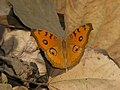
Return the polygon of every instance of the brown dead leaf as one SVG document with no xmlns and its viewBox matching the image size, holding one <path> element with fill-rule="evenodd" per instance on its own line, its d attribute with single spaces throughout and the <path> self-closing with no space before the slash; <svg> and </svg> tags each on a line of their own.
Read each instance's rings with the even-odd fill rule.
<svg viewBox="0 0 120 90">
<path fill-rule="evenodd" d="M 30 36 L 31 32 L 22 30 L 17 30 L 15 31 L 11 31 L 6 33 L 3 38 L 4 42 L 1 47 L 5 52 L 5 55 L 12 57 L 17 57 L 19 59 L 24 60 L 22 61 L 32 62 L 36 63 L 39 69 L 40 74 L 45 74 L 46 72 L 45 62 L 38 57 L 38 55 L 40 51 L 38 50 L 37 49 L 38 46 L 37 45 L 34 38 Z"/>
<path fill-rule="evenodd" d="M 118 88 L 120 88 L 119 84 L 120 80 L 120 70 L 118 66 L 107 56 L 106 56 L 101 53 L 96 52 L 93 50 L 86 50 L 83 57 L 82 58 L 81 62 L 73 68 L 72 69 L 67 71 L 67 72 L 62 74 L 55 77 L 50 77 L 49 82 L 49 88 L 52 90 L 81 90 L 106 90 L 110 87 L 111 87 L 110 90 L 118 90 Z"/>
<path fill-rule="evenodd" d="M 8 5 L 7 0 L 0 0 L 0 16 L 3 15 L 8 15 L 10 11 L 10 7 Z"/>
<path fill-rule="evenodd" d="M 54 2 L 56 6 L 55 8 L 56 8 L 57 13 L 65 14 L 64 13 L 66 4 L 66 0 L 60 0 L 62 1 L 56 0 L 54 0 Z"/>
<path fill-rule="evenodd" d="M 119 41 L 120 35 L 120 29 L 119 31 L 120 25 L 119 26 L 120 20 L 120 1 L 118 0 L 83 0 L 76 0 L 74 3 L 74 0 L 66 0 L 66 4 L 64 12 L 65 14 L 65 18 L 66 32 L 70 33 L 71 32 L 76 28 L 80 26 L 81 24 L 88 23 L 88 22 L 92 23 L 93 27 L 94 30 L 91 32 L 88 44 L 87 45 L 88 47 L 97 48 L 105 49 L 109 54 L 119 65 L 120 66 L 119 49 L 120 45 Z"/>
<path fill-rule="evenodd" d="M 32 29 L 41 29 L 45 30 L 43 29 L 50 31 L 50 32 L 55 34 L 55 35 L 59 37 L 57 38 L 63 39 L 64 36 L 65 38 L 65 34 L 61 26 L 60 25 L 58 17 L 56 12 L 55 7 L 53 0 L 40 0 L 36 1 L 36 0 L 35 1 L 29 0 L 30 1 L 17 0 L 17 3 L 16 0 L 7 0 L 13 5 L 14 11 L 15 13 L 24 24 L 25 25 L 31 28 Z"/>
<path fill-rule="evenodd" d="M 107 50 L 109 53 L 109 54 L 115 61 L 119 66 L 120 68 L 120 39 L 119 39 L 117 40 L 116 40 L 114 44 L 110 46 Z"/>
<path fill-rule="evenodd" d="M 30 32 L 25 31 L 21 30 L 16 30 L 18 31 L 14 31 L 6 33 L 3 38 L 4 40 L 4 42 L 1 48 L 5 51 L 5 54 L 8 54 L 12 56 L 12 57 L 21 55 L 22 51 L 23 52 L 26 45 L 30 37 Z"/>
</svg>

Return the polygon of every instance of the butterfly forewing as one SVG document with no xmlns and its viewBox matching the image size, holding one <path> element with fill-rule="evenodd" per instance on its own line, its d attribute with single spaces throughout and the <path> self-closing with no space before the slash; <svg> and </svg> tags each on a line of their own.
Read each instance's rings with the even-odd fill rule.
<svg viewBox="0 0 120 90">
<path fill-rule="evenodd" d="M 33 35 L 37 41 L 38 44 L 41 49 L 46 50 L 47 50 L 52 47 L 57 46 L 61 43 L 59 39 L 55 36 L 47 31 L 43 30 L 34 30 L 33 33 Z"/>
<path fill-rule="evenodd" d="M 70 34 L 66 40 L 67 43 L 73 44 L 77 45 L 81 47 L 84 47 L 88 40 L 88 38 L 89 34 L 92 29 L 92 24 L 90 23 L 87 24 L 82 26 L 78 28 L 74 31 L 73 30 L 72 34 Z"/>
</svg>

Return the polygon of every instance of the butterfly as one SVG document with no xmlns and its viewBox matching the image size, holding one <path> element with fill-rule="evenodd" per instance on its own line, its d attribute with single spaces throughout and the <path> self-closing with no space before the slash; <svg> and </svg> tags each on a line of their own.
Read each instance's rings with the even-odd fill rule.
<svg viewBox="0 0 120 90">
<path fill-rule="evenodd" d="M 39 48 L 41 48 L 44 52 L 46 57 L 53 67 L 61 69 L 69 68 L 74 66 L 79 63 L 80 59 L 82 56 L 84 52 L 85 46 L 88 41 L 88 37 L 90 33 L 93 28 L 91 23 L 87 23 L 86 25 L 83 25 L 76 29 L 66 38 L 62 40 L 62 41 L 58 39 L 58 37 L 46 30 L 38 29 L 33 30 L 32 33 L 33 36 L 36 40 L 38 44 Z"/>
</svg>

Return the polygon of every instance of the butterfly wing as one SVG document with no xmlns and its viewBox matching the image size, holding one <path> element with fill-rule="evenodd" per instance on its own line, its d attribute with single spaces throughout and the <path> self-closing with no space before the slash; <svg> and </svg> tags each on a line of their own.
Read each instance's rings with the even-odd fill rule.
<svg viewBox="0 0 120 90">
<path fill-rule="evenodd" d="M 63 68 L 61 69 L 68 67 L 70 67 L 76 65 L 79 61 L 83 54 L 86 43 L 87 43 L 89 34 L 92 29 L 92 24 L 88 23 L 89 24 L 84 25 L 77 29 L 73 32 L 71 33 L 73 34 L 69 35 L 65 42 L 66 44 L 67 45 L 63 45 L 61 41 L 55 36 L 49 32 L 44 30 L 35 30 L 33 31 L 33 35 L 37 41 L 38 44 L 40 48 L 44 51 L 47 58 L 52 65 L 54 67 L 59 68 Z M 63 49 L 63 46 L 65 46 L 65 49 Z"/>
<path fill-rule="evenodd" d="M 64 60 L 63 53 L 62 44 L 60 40 L 54 35 L 47 31 L 43 30 L 33 30 L 32 33 L 35 38 L 37 42 L 39 47 L 45 52 L 45 55 L 48 60 L 52 65 L 53 67 L 60 68 L 64 68 Z"/>
<path fill-rule="evenodd" d="M 93 28 L 92 29 L 92 24 L 90 23 L 87 24 L 80 27 L 74 31 L 73 30 L 72 34 L 70 34 L 66 40 L 67 46 L 66 45 L 67 51 L 67 57 L 66 55 L 67 59 L 67 67 L 70 67 L 75 65 L 79 62 L 81 57 L 82 57 L 86 43 L 87 43 L 89 34 L 90 32 Z"/>
</svg>

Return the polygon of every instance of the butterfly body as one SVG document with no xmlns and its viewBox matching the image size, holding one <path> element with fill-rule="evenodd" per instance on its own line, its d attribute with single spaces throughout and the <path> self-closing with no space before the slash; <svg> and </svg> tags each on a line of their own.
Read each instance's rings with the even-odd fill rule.
<svg viewBox="0 0 120 90">
<path fill-rule="evenodd" d="M 92 30 L 92 26 L 89 22 L 88 24 L 82 26 L 72 32 L 67 38 L 62 40 L 62 41 L 57 38 L 54 34 L 52 34 L 49 32 L 45 30 L 35 30 L 33 31 L 33 35 L 38 43 L 38 45 L 45 53 L 45 55 L 49 61 L 52 65 L 54 67 L 62 69 L 71 67 L 75 65 L 79 62 L 81 57 L 82 57 L 84 50 L 86 44 L 88 40 L 88 36 L 91 30 Z"/>
</svg>

